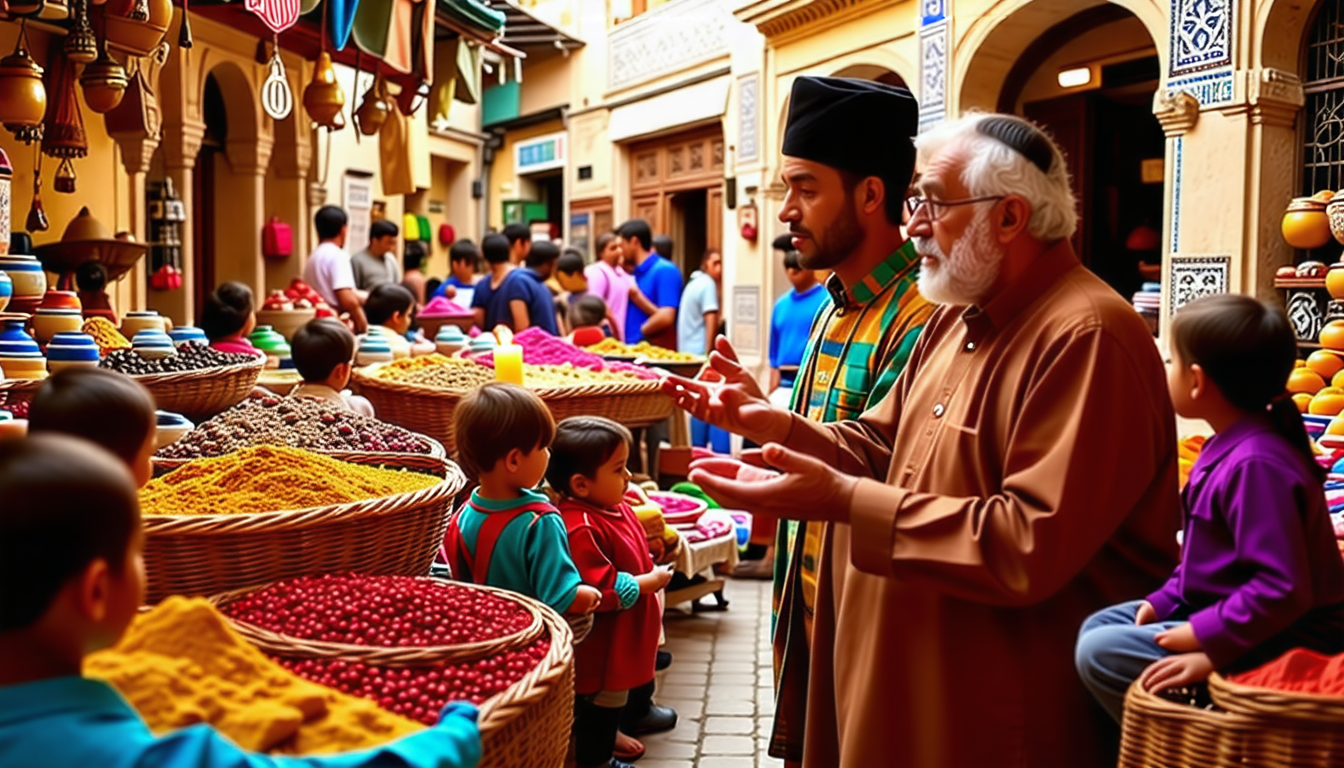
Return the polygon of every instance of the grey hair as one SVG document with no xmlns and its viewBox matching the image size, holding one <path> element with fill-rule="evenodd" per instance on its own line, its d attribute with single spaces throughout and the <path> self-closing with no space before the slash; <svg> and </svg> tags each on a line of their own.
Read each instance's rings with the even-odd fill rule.
<svg viewBox="0 0 1344 768">
<path fill-rule="evenodd" d="M 1053 140 L 1049 141 L 1053 160 L 1048 173 L 1043 172 L 1022 154 L 998 140 L 977 131 L 977 123 L 993 115 L 985 113 L 972 113 L 938 125 L 915 139 L 918 167 L 925 167 L 931 158 L 950 147 L 962 148 L 967 158 L 960 178 L 972 197 L 983 197 L 1013 194 L 1026 199 L 1031 209 L 1027 231 L 1039 240 L 1050 242 L 1070 238 L 1076 230 L 1078 215 L 1064 156 Z"/>
</svg>

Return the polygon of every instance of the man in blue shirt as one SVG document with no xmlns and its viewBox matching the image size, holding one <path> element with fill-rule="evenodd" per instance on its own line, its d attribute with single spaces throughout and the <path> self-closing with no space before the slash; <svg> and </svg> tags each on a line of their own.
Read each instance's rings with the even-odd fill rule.
<svg viewBox="0 0 1344 768">
<path fill-rule="evenodd" d="M 653 235 L 648 222 L 640 218 L 626 221 L 617 231 L 627 262 L 634 275 L 640 290 L 658 309 L 651 317 L 633 303 L 626 312 L 625 343 L 634 344 L 646 339 L 652 344 L 673 350 L 677 349 L 676 320 L 682 289 L 682 274 L 675 265 L 652 250 Z"/>
<path fill-rule="evenodd" d="M 531 326 L 539 326 L 553 335 L 559 335 L 554 295 L 545 283 L 553 275 L 560 253 L 558 246 L 550 241 L 542 240 L 533 243 L 525 260 L 525 267 L 519 271 L 520 284 L 525 286 L 525 296 L 520 290 L 520 297 L 511 299 L 511 312 L 515 320 L 515 332 Z M 520 309 L 526 310 L 526 322 L 520 316 Z"/>
<path fill-rule="evenodd" d="M 476 283 L 472 306 L 477 315 L 477 325 L 487 332 L 503 323 L 516 333 L 534 325 L 541 327 L 554 335 L 558 335 L 553 300 L 544 283 L 558 258 L 558 249 L 551 243 L 536 243 L 537 248 L 529 249 L 527 267 L 515 268 L 511 261 L 511 251 L 508 239 L 503 234 L 490 234 L 482 241 L 482 252 L 491 269 L 490 277 Z"/>
<path fill-rule="evenodd" d="M 827 300 L 827 294 L 813 271 L 802 268 L 797 250 L 792 246 L 792 235 L 784 234 L 775 239 L 773 246 L 775 250 L 782 251 L 784 270 L 794 289 L 779 298 L 773 307 L 769 339 L 770 389 L 773 401 L 788 395 L 775 396 L 775 391 L 782 389 L 791 392 L 797 371 L 810 339 L 811 329 L 817 313 Z M 783 400 L 781 407 L 788 407 L 788 400 Z"/>
</svg>

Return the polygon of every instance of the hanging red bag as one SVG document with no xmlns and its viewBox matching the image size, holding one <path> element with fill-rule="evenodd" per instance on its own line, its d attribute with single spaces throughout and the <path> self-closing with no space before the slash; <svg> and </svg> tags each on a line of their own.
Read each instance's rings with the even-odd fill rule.
<svg viewBox="0 0 1344 768">
<path fill-rule="evenodd" d="M 272 217 L 268 223 L 263 226 L 263 256 L 270 258 L 286 258 L 292 255 L 293 249 L 293 236 L 291 226 L 277 217 Z"/>
</svg>

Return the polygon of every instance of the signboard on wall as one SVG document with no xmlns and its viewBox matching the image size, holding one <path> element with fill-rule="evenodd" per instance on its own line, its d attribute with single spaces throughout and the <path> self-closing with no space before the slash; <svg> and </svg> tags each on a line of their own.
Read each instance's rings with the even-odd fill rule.
<svg viewBox="0 0 1344 768">
<path fill-rule="evenodd" d="M 342 183 L 342 205 L 349 218 L 346 241 L 348 250 L 358 251 L 368 244 L 373 203 L 372 186 L 372 175 L 345 173 Z"/>
<path fill-rule="evenodd" d="M 591 213 L 586 211 L 581 213 L 575 213 L 571 215 L 569 238 L 570 245 L 583 253 L 587 262 L 590 255 L 590 243 L 591 239 L 590 228 Z"/>
<path fill-rule="evenodd" d="M 733 288 L 732 312 L 729 324 L 732 344 L 740 353 L 757 354 L 761 351 L 760 338 L 760 287 L 753 285 L 740 285 Z"/>
<path fill-rule="evenodd" d="M 564 167 L 567 162 L 567 133 L 559 132 L 516 143 L 514 147 L 516 172 L 520 174 L 539 172 Z"/>
</svg>

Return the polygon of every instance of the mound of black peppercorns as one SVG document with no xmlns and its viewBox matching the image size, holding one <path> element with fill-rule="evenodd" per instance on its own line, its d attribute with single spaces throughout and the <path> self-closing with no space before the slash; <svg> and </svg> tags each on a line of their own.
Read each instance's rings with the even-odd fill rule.
<svg viewBox="0 0 1344 768">
<path fill-rule="evenodd" d="M 190 343 L 178 348 L 177 354 L 166 358 L 148 359 L 131 349 L 120 349 L 112 351 L 100 363 L 100 367 L 131 375 L 142 375 L 192 371 L 254 362 L 258 359 L 252 355 L 222 352 L 202 344 Z"/>
<path fill-rule="evenodd" d="M 179 440 L 159 450 L 155 456 L 166 459 L 189 459 L 224 455 L 245 447 L 262 444 L 286 446 L 314 450 L 336 450 L 371 452 L 430 453 L 430 445 L 410 431 L 341 408 L 335 405 L 314 399 L 268 396 L 249 399 L 201 424 Z"/>
</svg>

